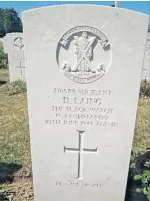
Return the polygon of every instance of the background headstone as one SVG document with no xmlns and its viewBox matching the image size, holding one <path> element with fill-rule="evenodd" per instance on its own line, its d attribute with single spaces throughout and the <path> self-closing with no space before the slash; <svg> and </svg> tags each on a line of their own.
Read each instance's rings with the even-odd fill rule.
<svg viewBox="0 0 150 201">
<path fill-rule="evenodd" d="M 35 201 L 48 201 L 52 200 L 73 201 L 97 201 L 101 200 L 106 201 L 123 201 L 124 199 L 133 137 L 140 86 L 144 54 L 146 42 L 148 22 L 148 16 L 143 14 L 123 9 L 109 7 L 88 5 L 64 5 L 62 6 L 55 6 L 30 10 L 23 13 L 23 19 L 26 63 L 27 73 L 28 104 L 29 114 L 33 174 L 33 178 L 35 193 Z"/>
<path fill-rule="evenodd" d="M 150 81 L 150 31 L 148 34 L 146 46 L 145 55 L 144 63 L 143 70 L 142 79 L 147 79 L 145 80 Z"/>
<path fill-rule="evenodd" d="M 3 48 L 5 53 L 7 53 L 7 39 L 5 35 L 3 38 Z"/>
<path fill-rule="evenodd" d="M 10 82 L 17 80 L 25 80 L 25 67 L 24 50 L 23 33 L 16 32 L 14 33 L 10 33 L 6 34 L 6 35 L 3 40 L 4 52 L 8 54 L 8 60 L 9 70 L 9 74 Z"/>
</svg>

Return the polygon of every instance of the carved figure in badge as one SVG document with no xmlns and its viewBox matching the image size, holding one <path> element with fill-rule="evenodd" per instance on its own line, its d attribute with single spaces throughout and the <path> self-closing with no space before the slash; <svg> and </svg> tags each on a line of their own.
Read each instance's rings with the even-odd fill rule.
<svg viewBox="0 0 150 201">
<path fill-rule="evenodd" d="M 76 63 L 73 69 L 72 68 L 72 72 L 82 72 L 86 73 L 87 72 L 91 72 L 91 68 L 90 63 L 93 57 L 93 44 L 95 41 L 96 37 L 93 37 L 89 38 L 87 32 L 83 32 L 81 36 L 74 36 L 74 42 L 76 58 Z"/>
<path fill-rule="evenodd" d="M 67 78 L 77 83 L 79 83 L 84 84 L 93 82 L 99 79 L 104 75 L 106 74 L 108 70 L 111 63 L 112 53 L 110 46 L 109 40 L 107 38 L 102 32 L 97 29 L 93 27 L 83 25 L 81 26 L 74 27 L 68 31 L 61 37 L 56 49 L 56 61 L 58 65 L 58 66 Z"/>
</svg>

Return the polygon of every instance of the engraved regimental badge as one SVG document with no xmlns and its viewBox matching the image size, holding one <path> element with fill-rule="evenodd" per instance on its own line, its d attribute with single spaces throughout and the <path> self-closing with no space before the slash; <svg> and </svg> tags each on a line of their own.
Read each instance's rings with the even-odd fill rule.
<svg viewBox="0 0 150 201">
<path fill-rule="evenodd" d="M 78 83 L 85 84 L 93 82 L 99 79 L 104 75 L 106 74 L 108 70 L 111 63 L 111 59 L 112 55 L 111 53 L 110 44 L 107 38 L 102 32 L 95 28 L 88 26 L 78 26 L 73 28 L 64 34 L 60 40 L 57 46 L 56 55 L 57 63 L 60 68 L 64 73 L 65 76 L 69 79 L 73 81 Z"/>
<path fill-rule="evenodd" d="M 24 44 L 23 39 L 22 37 L 17 37 L 18 38 L 15 38 L 13 43 L 14 45 L 14 47 L 15 45 L 18 50 L 22 50 L 24 48 Z"/>
</svg>

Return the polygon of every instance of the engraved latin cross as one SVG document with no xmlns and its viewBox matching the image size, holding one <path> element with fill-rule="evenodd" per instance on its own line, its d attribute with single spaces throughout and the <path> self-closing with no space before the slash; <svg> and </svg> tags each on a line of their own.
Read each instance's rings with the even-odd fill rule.
<svg viewBox="0 0 150 201">
<path fill-rule="evenodd" d="M 83 175 L 83 154 L 89 154 L 93 153 L 94 154 L 98 153 L 98 147 L 94 149 L 85 149 L 84 146 L 84 132 L 86 131 L 81 131 L 77 130 L 79 134 L 79 144 L 78 148 L 68 148 L 64 146 L 64 153 L 77 153 L 78 155 L 78 172 L 77 179 L 82 179 Z"/>
<path fill-rule="evenodd" d="M 26 68 L 23 66 L 22 67 L 22 62 L 20 62 L 20 66 L 17 66 L 17 68 L 20 68 L 20 71 L 22 77 L 22 68 Z"/>
</svg>

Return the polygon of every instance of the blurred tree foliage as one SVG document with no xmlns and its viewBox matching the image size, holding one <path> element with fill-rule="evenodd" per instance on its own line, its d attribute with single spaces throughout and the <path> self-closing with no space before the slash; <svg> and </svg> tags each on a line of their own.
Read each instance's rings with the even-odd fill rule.
<svg viewBox="0 0 150 201">
<path fill-rule="evenodd" d="M 2 37 L 6 35 L 4 34 L 15 32 L 22 32 L 22 23 L 20 17 L 19 18 L 18 14 L 14 8 L 8 8 L 4 9 L 0 8 L 0 37 Z"/>
</svg>

